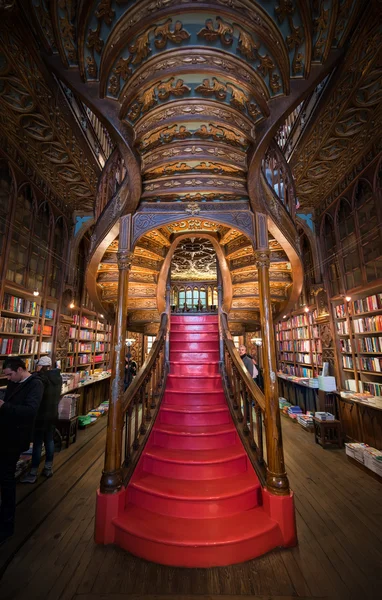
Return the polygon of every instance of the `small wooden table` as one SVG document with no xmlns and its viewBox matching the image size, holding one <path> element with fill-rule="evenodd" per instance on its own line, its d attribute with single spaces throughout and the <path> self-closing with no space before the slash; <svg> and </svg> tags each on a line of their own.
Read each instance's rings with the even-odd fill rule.
<svg viewBox="0 0 382 600">
<path fill-rule="evenodd" d="M 78 416 L 76 416 L 66 420 L 58 420 L 56 426 L 62 437 L 62 441 L 66 443 L 66 448 L 68 448 L 70 444 L 75 442 L 76 440 L 78 429 Z"/>
<path fill-rule="evenodd" d="M 339 420 L 331 420 L 323 421 L 313 417 L 314 424 L 315 442 L 325 448 L 329 446 L 336 445 L 341 449 L 343 445 L 341 423 Z"/>
</svg>

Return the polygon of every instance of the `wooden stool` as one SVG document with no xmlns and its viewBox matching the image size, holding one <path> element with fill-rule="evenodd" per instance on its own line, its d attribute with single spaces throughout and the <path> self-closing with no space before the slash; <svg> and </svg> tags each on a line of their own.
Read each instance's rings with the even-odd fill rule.
<svg viewBox="0 0 382 600">
<path fill-rule="evenodd" d="M 322 421 L 313 416 L 315 435 L 315 442 L 325 448 L 329 446 L 337 444 L 339 448 L 342 448 L 342 435 L 341 424 L 339 420 Z"/>
<path fill-rule="evenodd" d="M 78 428 L 78 418 L 77 416 L 67 420 L 58 420 L 56 427 L 60 433 L 62 437 L 62 441 L 66 443 L 66 448 L 68 448 L 70 444 L 75 442 L 76 440 Z"/>
</svg>

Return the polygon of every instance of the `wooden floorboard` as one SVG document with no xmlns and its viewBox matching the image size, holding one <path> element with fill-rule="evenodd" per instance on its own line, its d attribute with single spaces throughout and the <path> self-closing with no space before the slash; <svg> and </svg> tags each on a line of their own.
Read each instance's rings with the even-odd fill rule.
<svg viewBox="0 0 382 600">
<path fill-rule="evenodd" d="M 314 443 L 314 438 L 292 422 L 283 420 L 285 458 L 291 485 L 295 493 L 296 513 L 299 544 L 296 548 L 275 551 L 253 561 L 224 568 L 204 569 L 169 568 L 141 560 L 118 548 L 96 546 L 93 541 L 95 494 L 102 468 L 106 421 L 102 420 L 92 428 L 81 433 L 76 443 L 56 457 L 54 477 L 35 486 L 18 486 L 17 527 L 15 537 L 0 548 L 0 596 L 1 600 L 139 600 L 190 600 L 197 597 L 201 600 L 252 598 L 259 600 L 289 600 L 293 598 L 341 600 L 375 599 L 382 596 L 382 519 L 381 484 L 348 462 L 343 450 L 324 450 Z"/>
</svg>

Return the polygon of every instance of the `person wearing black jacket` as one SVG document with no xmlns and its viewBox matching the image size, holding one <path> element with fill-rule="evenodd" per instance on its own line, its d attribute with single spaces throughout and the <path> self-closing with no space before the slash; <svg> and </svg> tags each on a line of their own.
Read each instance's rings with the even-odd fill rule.
<svg viewBox="0 0 382 600">
<path fill-rule="evenodd" d="M 3 373 L 8 378 L 8 383 L 4 398 L 0 402 L 0 482 L 1 496 L 0 519 L 0 544 L 13 534 L 14 528 L 16 501 L 16 491 L 15 474 L 17 462 L 21 453 L 29 448 L 32 436 L 34 423 L 43 393 L 43 383 L 38 376 L 30 373 L 26 368 L 25 362 L 19 357 L 14 357 L 4 360 Z"/>
<path fill-rule="evenodd" d="M 49 479 L 53 474 L 54 442 L 54 435 L 56 422 L 58 418 L 58 405 L 61 397 L 62 379 L 60 369 L 51 369 L 52 363 L 50 356 L 43 356 L 38 360 L 37 367 L 37 372 L 43 383 L 44 387 L 44 392 L 37 415 L 34 428 L 32 460 L 30 472 L 20 480 L 23 483 L 29 483 L 33 484 L 37 481 L 38 469 L 40 464 L 43 442 L 45 447 L 45 464 L 42 474 Z"/>
</svg>

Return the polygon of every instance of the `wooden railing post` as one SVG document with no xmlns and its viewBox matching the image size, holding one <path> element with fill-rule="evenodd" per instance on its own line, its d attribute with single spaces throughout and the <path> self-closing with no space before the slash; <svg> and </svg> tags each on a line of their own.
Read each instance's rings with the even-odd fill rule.
<svg viewBox="0 0 382 600">
<path fill-rule="evenodd" d="M 101 493 L 116 493 L 122 488 L 122 475 L 121 464 L 122 448 L 123 414 L 122 404 L 124 389 L 125 355 L 125 339 L 127 316 L 127 307 L 129 272 L 132 264 L 131 239 L 131 215 L 127 215 L 120 218 L 119 249 L 117 255 L 119 273 L 118 288 L 118 301 L 115 328 L 115 349 L 112 366 L 111 389 L 109 409 L 104 469 L 101 477 L 100 488 Z"/>
<path fill-rule="evenodd" d="M 258 232 L 258 240 L 263 241 L 265 247 L 255 252 L 256 264 L 258 271 L 259 292 L 260 300 L 260 317 L 263 345 L 263 353 L 264 363 L 263 367 L 265 398 L 265 420 L 267 455 L 267 473 L 266 484 L 270 493 L 278 495 L 289 495 L 289 484 L 284 463 L 283 448 L 276 373 L 276 356 L 270 296 L 269 279 L 270 253 L 266 246 L 268 238 L 266 229 L 262 234 Z M 266 219 L 264 225 L 266 226 Z"/>
</svg>

